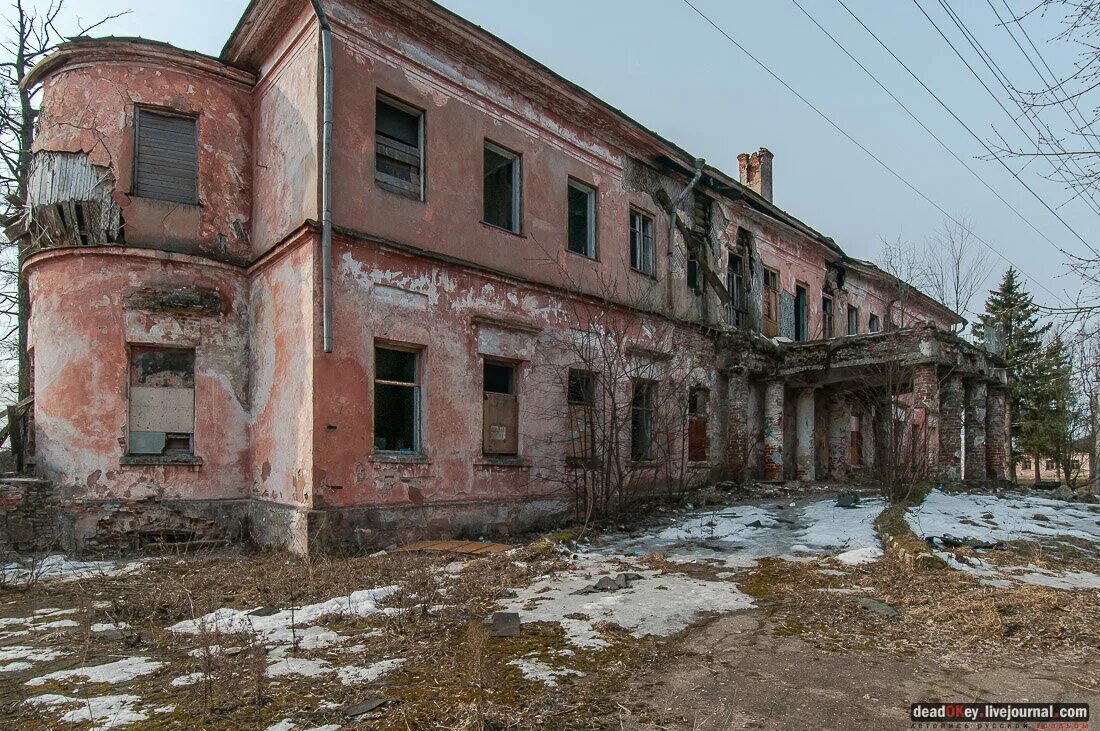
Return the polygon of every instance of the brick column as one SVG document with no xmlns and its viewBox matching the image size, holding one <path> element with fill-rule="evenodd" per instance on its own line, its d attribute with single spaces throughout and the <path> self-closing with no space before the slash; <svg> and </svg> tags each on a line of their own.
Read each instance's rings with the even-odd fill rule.
<svg viewBox="0 0 1100 731">
<path fill-rule="evenodd" d="M 829 396 L 827 448 L 829 460 L 829 474 L 834 479 L 842 479 L 848 476 L 850 466 L 851 418 L 851 410 L 846 395 L 840 392 L 835 392 Z"/>
<path fill-rule="evenodd" d="M 815 437 L 816 429 L 815 398 L 815 388 L 809 387 L 800 390 L 798 394 L 796 418 L 796 458 L 797 478 L 801 481 L 812 481 L 816 479 L 815 464 Z"/>
<path fill-rule="evenodd" d="M 936 474 L 939 470 L 940 430 L 940 386 L 936 366 L 932 364 L 915 365 L 913 376 L 913 405 L 919 420 L 918 424 L 920 437 L 923 441 L 923 452 L 924 464 L 913 466 L 917 474 Z"/>
<path fill-rule="evenodd" d="M 939 473 L 943 480 L 956 481 L 961 479 L 962 455 L 961 451 L 964 387 L 960 376 L 950 375 L 940 384 L 939 469 Z"/>
<path fill-rule="evenodd" d="M 998 387 L 988 388 L 986 418 L 986 475 L 989 479 L 1000 481 L 1006 479 L 1008 440 L 1007 417 L 1007 389 Z"/>
<path fill-rule="evenodd" d="M 965 401 L 966 407 L 965 424 L 966 428 L 965 439 L 965 479 L 984 482 L 986 478 L 986 432 L 987 388 L 985 382 L 975 380 L 967 383 L 965 389 Z"/>
<path fill-rule="evenodd" d="M 749 418 L 750 387 L 747 372 L 743 371 L 731 370 L 728 379 L 728 409 L 726 463 L 729 474 L 736 479 L 745 479 L 748 467 L 748 449 L 750 441 Z"/>
<path fill-rule="evenodd" d="M 785 387 L 782 380 L 774 380 L 767 383 L 765 387 L 764 398 L 764 423 L 763 478 L 767 480 L 782 480 L 784 476 L 783 454 L 784 436 L 784 393 Z"/>
</svg>

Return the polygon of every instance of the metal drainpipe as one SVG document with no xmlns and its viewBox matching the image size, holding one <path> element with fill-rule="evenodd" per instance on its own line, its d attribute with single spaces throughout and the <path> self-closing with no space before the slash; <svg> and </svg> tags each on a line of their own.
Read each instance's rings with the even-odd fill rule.
<svg viewBox="0 0 1100 731">
<path fill-rule="evenodd" d="M 333 352 L 333 318 L 332 257 L 332 178 L 331 167 L 333 120 L 333 59 L 331 30 L 327 17 L 318 0 L 311 0 L 321 31 L 323 71 L 323 120 L 321 164 L 322 248 L 323 350 L 327 353 Z"/>
<path fill-rule="evenodd" d="M 698 183 L 702 176 L 706 160 L 702 158 L 695 158 L 695 173 L 689 183 L 678 195 L 671 205 L 669 232 L 667 250 L 668 272 L 666 279 L 666 289 L 668 305 L 671 309 L 673 301 L 671 276 L 674 250 L 674 239 L 676 227 L 677 211 L 680 204 Z"/>
</svg>

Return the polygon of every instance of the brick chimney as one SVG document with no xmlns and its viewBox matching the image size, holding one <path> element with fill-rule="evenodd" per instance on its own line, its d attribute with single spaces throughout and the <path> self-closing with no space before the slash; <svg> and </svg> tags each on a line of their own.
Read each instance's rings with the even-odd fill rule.
<svg viewBox="0 0 1100 731">
<path fill-rule="evenodd" d="M 761 147 L 758 152 L 748 153 L 743 153 L 738 156 L 740 172 L 740 182 L 745 186 L 752 189 L 768 201 L 772 201 L 772 166 L 773 154 L 766 148 Z"/>
</svg>

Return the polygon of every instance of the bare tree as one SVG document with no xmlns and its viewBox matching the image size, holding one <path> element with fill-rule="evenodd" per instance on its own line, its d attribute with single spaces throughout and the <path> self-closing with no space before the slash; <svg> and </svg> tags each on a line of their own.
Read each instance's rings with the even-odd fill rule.
<svg viewBox="0 0 1100 731">
<path fill-rule="evenodd" d="M 0 43 L 3 54 L 0 64 L 0 223 L 8 233 L 0 238 L 0 346 L 5 361 L 18 363 L 16 384 L 6 383 L 6 390 L 15 390 L 20 398 L 28 395 L 29 377 L 26 349 L 28 302 L 26 286 L 19 273 L 25 248 L 9 232 L 23 217 L 27 202 L 27 180 L 31 162 L 31 150 L 38 113 L 39 86 L 20 83 L 32 67 L 55 50 L 59 44 L 72 37 L 85 35 L 122 15 L 112 14 L 89 23 L 77 21 L 75 33 L 69 37 L 58 28 L 65 8 L 64 0 L 50 0 L 45 7 L 35 7 L 23 0 L 15 0 L 4 15 L 7 33 Z"/>
<path fill-rule="evenodd" d="M 924 260 L 916 266 L 914 283 L 927 294 L 964 317 L 973 315 L 972 300 L 982 292 L 991 269 L 988 263 L 977 254 L 977 245 L 967 220 L 961 217 L 957 219 L 944 219 L 925 246 Z M 958 324 L 953 331 L 958 332 Z"/>
</svg>

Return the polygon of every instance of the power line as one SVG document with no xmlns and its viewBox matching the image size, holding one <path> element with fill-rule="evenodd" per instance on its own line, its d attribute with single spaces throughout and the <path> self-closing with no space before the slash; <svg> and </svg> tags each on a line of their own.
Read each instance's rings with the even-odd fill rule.
<svg viewBox="0 0 1100 731">
<path fill-rule="evenodd" d="M 1043 129 L 1040 129 L 1040 121 L 1037 116 L 1033 117 L 1022 102 L 1013 91 L 1011 82 L 1006 73 L 953 9 L 947 0 L 937 0 L 942 8 L 986 67 L 1020 111 L 1022 117 L 1028 121 L 1036 135 L 1036 149 L 1040 149 L 1039 144 L 1043 137 Z M 1074 185 L 1067 172 L 1070 164 L 1077 164 L 1077 172 L 1073 174 L 1085 177 L 1085 172 L 1076 161 L 1055 138 L 1048 125 L 1044 121 L 1042 124 L 1049 138 L 1048 144 L 1059 160 L 1058 165 L 1046 158 L 1068 189 L 1072 190 Z M 997 96 L 988 88 L 970 65 L 966 64 L 975 77 L 1025 137 L 1029 136 L 1019 123 L 1018 119 L 1002 104 Z M 1094 199 L 1090 196 L 1085 200 L 1094 213 L 1100 214 L 1100 208 Z M 961 56 L 949 40 L 948 42 L 957 55 Z M 931 18 L 925 12 L 925 16 L 931 23 Z M 919 9 L 921 4 L 914 0 Z M 1088 190 L 1084 187 L 1082 193 Z"/>
<path fill-rule="evenodd" d="M 970 230 L 940 205 L 919 189 L 841 127 L 822 111 L 713 21 L 689 0 L 682 0 L 686 5 L 765 72 L 818 115 L 828 124 L 904 185 L 937 210 L 945 217 L 966 230 Z M 1018 271 L 1057 301 L 1064 304 L 1060 297 L 1040 282 L 1022 273 L 1025 271 L 992 246 L 977 234 L 971 231 L 972 235 L 991 253 Z"/>
<path fill-rule="evenodd" d="M 1078 239 L 1091 251 L 1096 253 L 1084 238 L 1055 211 L 1014 171 L 999 156 L 994 153 L 985 141 L 977 134 L 901 59 L 853 12 L 843 0 L 836 0 L 875 41 L 917 81 L 986 151 L 993 158 Z M 968 68 L 970 64 L 959 53 L 931 19 L 920 5 L 918 0 L 913 0 L 916 5 Z M 1043 238 L 1062 254 L 1072 258 L 1077 258 L 1044 236 Z M 985 86 L 984 81 L 975 74 L 981 84 Z"/>
<path fill-rule="evenodd" d="M 1008 201 L 972 168 L 933 131 L 870 70 L 828 31 L 817 20 L 798 0 L 792 0 L 796 7 L 846 55 L 861 69 L 929 135 L 976 179 L 1010 210 L 1017 217 L 1037 234 L 1041 237 L 1047 238 L 1045 234 L 1036 227 L 1034 223 Z M 1051 245 L 1057 246 L 1054 242 L 1047 239 Z"/>
</svg>

